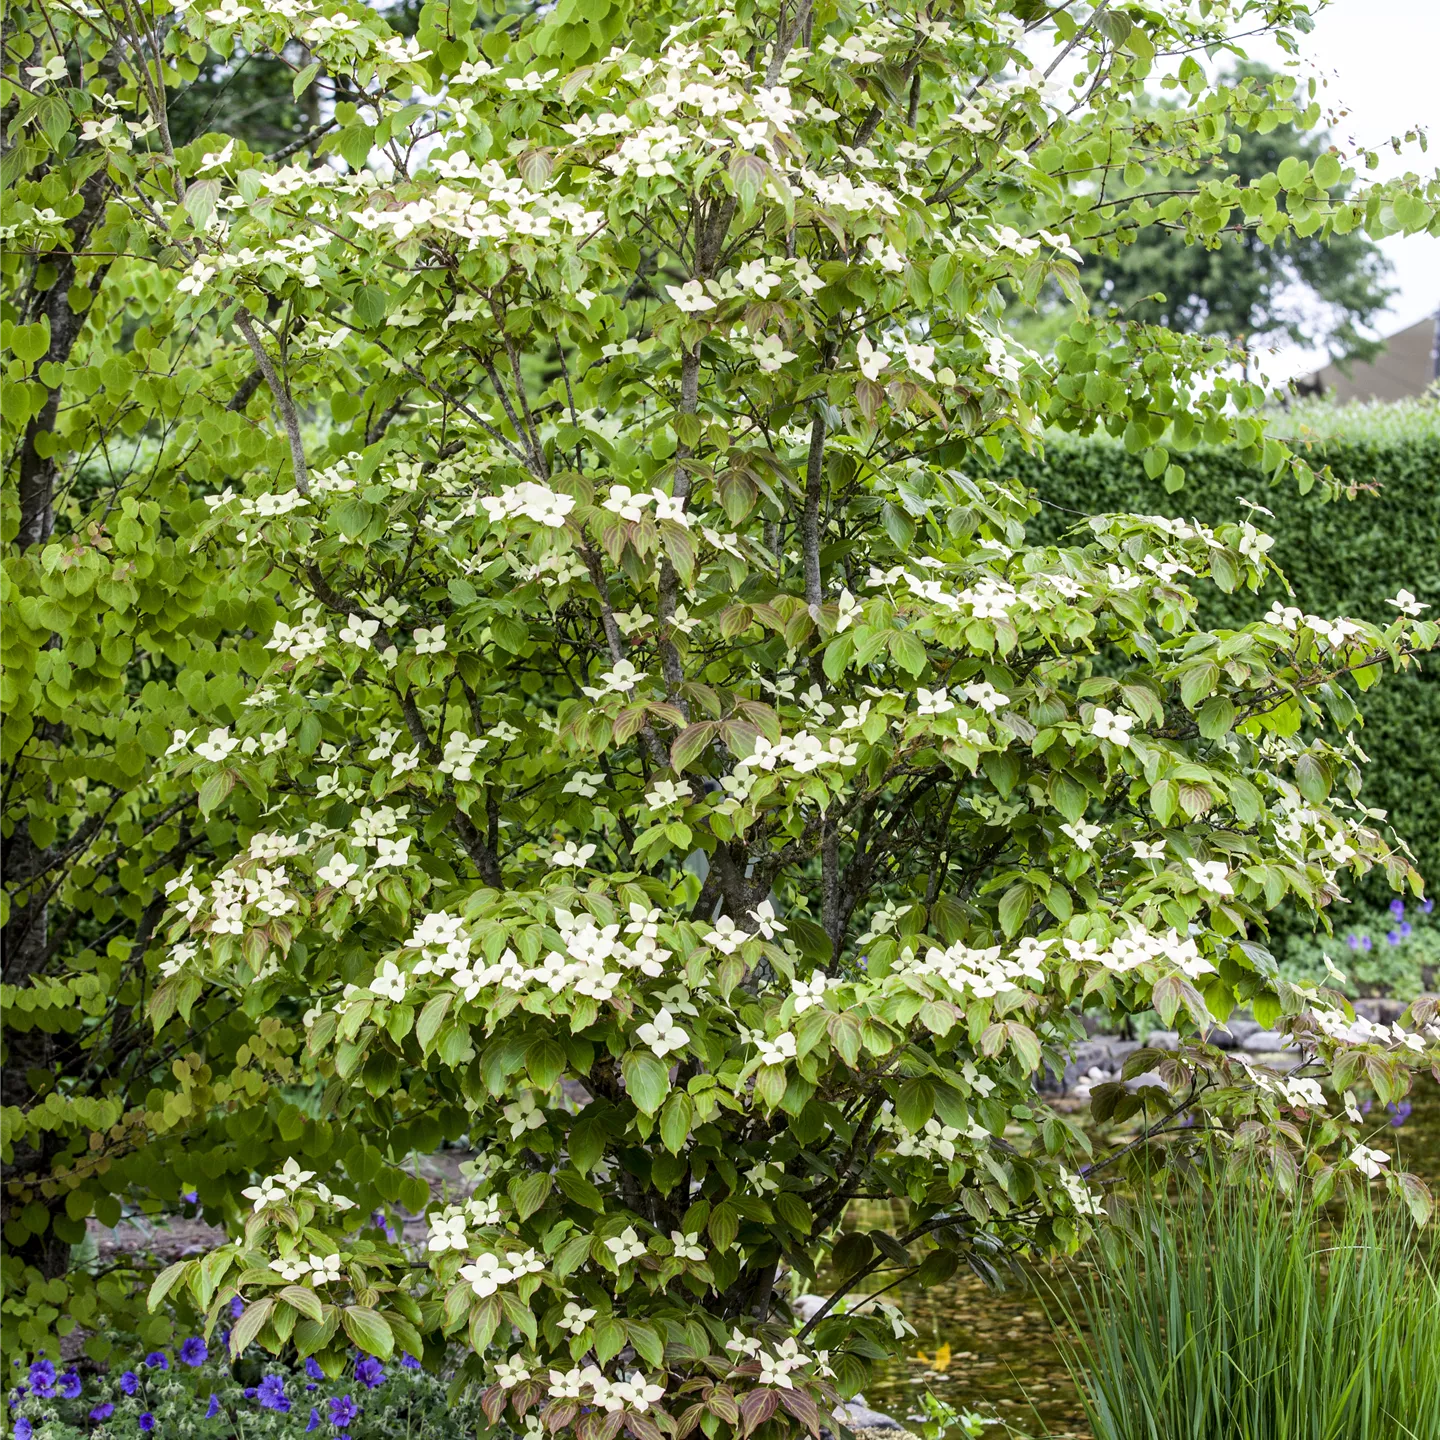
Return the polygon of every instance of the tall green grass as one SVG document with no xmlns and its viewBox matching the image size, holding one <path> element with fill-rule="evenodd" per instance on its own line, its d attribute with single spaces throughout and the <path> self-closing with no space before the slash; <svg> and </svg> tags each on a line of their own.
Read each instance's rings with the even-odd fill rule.
<svg viewBox="0 0 1440 1440">
<path fill-rule="evenodd" d="M 1140 1213 L 1131 1232 L 1107 1235 L 1074 1292 L 1052 1296 L 1052 1311 L 1096 1440 L 1436 1440 L 1440 1435 L 1440 1281 L 1433 1246 L 1402 1218 L 1374 1212 L 1362 1197 L 1337 1218 L 1248 1183 L 1204 1189 L 1155 1203 Z"/>
</svg>

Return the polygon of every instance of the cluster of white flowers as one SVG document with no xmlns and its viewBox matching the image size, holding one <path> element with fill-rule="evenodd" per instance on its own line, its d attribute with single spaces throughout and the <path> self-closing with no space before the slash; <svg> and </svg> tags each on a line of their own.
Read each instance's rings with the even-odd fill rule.
<svg viewBox="0 0 1440 1440">
<path fill-rule="evenodd" d="M 428 1216 L 427 1250 L 436 1254 L 448 1251 L 468 1252 L 475 1237 L 469 1232 L 499 1224 L 501 1213 L 501 1201 L 495 1196 L 470 1198 L 462 1204 L 450 1205 Z"/>
<path fill-rule="evenodd" d="M 507 176 L 495 160 L 477 167 L 467 152 L 460 151 L 430 162 L 432 170 L 457 184 L 443 183 L 431 186 L 423 196 L 403 203 L 356 210 L 353 218 L 367 231 L 389 230 L 398 241 L 424 229 L 457 235 L 474 248 L 485 241 L 538 240 L 585 237 L 597 230 L 604 221 L 603 212 L 588 210 L 576 201 L 554 191 L 534 191 L 520 178 Z"/>
<path fill-rule="evenodd" d="M 623 1411 L 644 1412 L 664 1397 L 666 1391 L 662 1385 L 649 1381 L 640 1372 L 633 1372 L 627 1380 L 611 1380 L 594 1364 L 564 1372 L 549 1370 L 548 1394 L 555 1399 L 587 1399 L 596 1408 L 611 1413 Z"/>
<path fill-rule="evenodd" d="M 532 1274 L 542 1273 L 545 1265 L 532 1247 L 523 1251 L 507 1251 L 502 1265 L 500 1257 L 492 1253 L 481 1254 L 474 1262 L 459 1269 L 459 1276 L 468 1282 L 477 1297 L 484 1298 L 494 1294 L 500 1287 Z"/>
<path fill-rule="evenodd" d="M 517 485 L 505 487 L 499 496 L 482 496 L 480 502 L 492 524 L 500 523 L 519 515 L 550 528 L 560 528 L 576 503 L 572 496 L 554 491 L 533 481 L 526 481 Z"/>
<path fill-rule="evenodd" d="M 1349 1044 L 1375 1044 L 1388 1047 L 1402 1046 L 1418 1053 L 1425 1050 L 1425 1035 L 1433 1041 L 1440 1041 L 1440 1023 L 1432 1023 L 1422 1032 L 1408 1031 L 1396 1021 L 1389 1025 L 1375 1022 L 1358 1013 L 1351 1021 L 1339 1010 L 1317 1007 L 1312 1012 L 1318 1028 L 1330 1038 Z"/>
<path fill-rule="evenodd" d="M 328 1284 L 341 1278 L 342 1261 L 339 1254 L 322 1255 L 313 1251 L 302 1257 L 297 1253 L 288 1257 L 282 1256 L 270 1262 L 270 1267 L 288 1281 L 294 1283 L 307 1279 L 312 1286 Z"/>
<path fill-rule="evenodd" d="M 555 923 L 564 940 L 565 951 L 551 950 L 537 966 L 524 967 L 508 946 L 492 963 L 471 963 L 469 938 L 460 919 L 440 913 L 425 916 L 406 945 L 420 950 L 422 957 L 412 973 L 444 975 L 468 1002 L 493 985 L 519 993 L 541 985 L 557 995 L 572 992 L 602 1001 L 611 999 L 626 970 L 659 979 L 672 952 L 660 946 L 657 937 L 660 912 L 632 904 L 626 940 L 621 938 L 621 923 L 601 925 L 586 911 L 576 915 L 562 908 L 555 911 Z M 688 1038 L 669 1009 L 662 1009 L 638 1030 L 643 1042 L 662 1055 L 685 1044 Z"/>
<path fill-rule="evenodd" d="M 656 519 L 661 521 L 670 520 L 689 528 L 690 520 L 682 502 L 657 487 L 648 492 L 632 492 L 625 484 L 614 484 L 602 504 L 603 508 L 628 521 L 637 522 L 643 518 L 647 508 L 654 505 Z"/>
<path fill-rule="evenodd" d="M 802 774 L 827 766 L 850 767 L 858 762 L 858 742 L 847 742 L 834 735 L 826 742 L 803 729 L 790 736 L 772 742 L 763 736 L 757 737 L 753 751 L 738 764 L 735 771 L 773 771 L 778 768 L 791 768 Z"/>
<path fill-rule="evenodd" d="M 471 781 L 473 767 L 488 742 L 485 737 L 471 738 L 460 730 L 451 731 L 437 768 L 440 773 L 451 775 L 456 781 L 465 782 Z"/>
<path fill-rule="evenodd" d="M 1097 965 L 1113 974 L 1128 973 L 1146 964 L 1166 962 L 1191 980 L 1213 973 L 1215 966 L 1201 954 L 1193 936 L 1182 937 L 1173 928 L 1161 933 L 1150 933 L 1137 926 L 1111 940 L 1106 949 L 1093 940 L 1064 939 L 1063 945 L 1069 957 L 1079 964 Z"/>
<path fill-rule="evenodd" d="M 822 1350 L 808 1355 L 794 1337 L 788 1337 L 773 1350 L 766 1350 L 758 1339 L 746 1336 L 736 1327 L 725 1347 L 727 1352 L 755 1363 L 760 1367 L 759 1383 L 785 1389 L 793 1389 L 792 1373 L 814 1364 L 817 1375 L 828 1377 L 834 1374 L 828 1364 L 828 1352 Z"/>
<path fill-rule="evenodd" d="M 304 611 L 300 624 L 292 626 L 283 621 L 277 621 L 271 638 L 264 648 L 281 651 L 298 662 L 324 651 L 328 640 L 328 630 L 318 621 L 319 611 L 317 607 Z"/>
<path fill-rule="evenodd" d="M 1363 627 L 1356 621 L 1343 617 L 1332 619 L 1313 614 L 1308 614 L 1293 606 L 1287 606 L 1276 600 L 1264 618 L 1266 622 L 1297 635 L 1304 628 L 1327 643 L 1332 650 L 1340 650 L 1356 636 L 1363 634 Z M 1410 603 L 1414 604 L 1414 596 L 1409 596 Z M 1405 597 L 1410 592 L 1401 592 Z"/>
<path fill-rule="evenodd" d="M 285 1162 L 280 1171 L 264 1178 L 257 1185 L 244 1188 L 241 1193 L 254 1202 L 253 1210 L 257 1213 L 270 1206 L 287 1204 L 314 1179 L 315 1172 L 301 1169 L 297 1161 L 291 1156 Z M 321 1182 L 310 1187 L 322 1202 L 339 1210 L 353 1209 L 355 1201 L 333 1192 Z"/>
<path fill-rule="evenodd" d="M 902 950 L 896 968 L 898 972 L 941 980 L 957 992 L 982 998 L 1044 982 L 1047 953 L 1057 941 L 1022 937 L 1009 957 L 1003 956 L 1001 945 L 975 950 L 960 942 L 943 949 L 932 945 L 921 959 L 909 945 Z M 1138 928 L 1117 936 L 1104 948 L 1096 941 L 1067 938 L 1061 943 L 1069 959 L 1077 963 L 1101 968 L 1115 974 L 1128 973 L 1146 964 L 1164 962 L 1193 980 L 1214 971 L 1213 965 L 1201 954 L 1193 937 L 1182 937 L 1173 929 L 1156 935 Z"/>
<path fill-rule="evenodd" d="M 896 1120 L 893 1127 L 898 1136 L 895 1146 L 895 1154 L 907 1158 L 924 1158 L 949 1162 L 956 1158 L 956 1142 L 961 1139 L 962 1133 L 958 1127 L 947 1125 L 934 1117 L 925 1122 L 922 1133 L 916 1135 L 907 1130 Z"/>
<path fill-rule="evenodd" d="M 182 916 L 194 926 L 201 914 L 208 911 L 208 929 L 214 934 L 244 935 L 246 911 L 254 908 L 266 920 L 280 917 L 294 910 L 299 900 L 288 888 L 291 882 L 283 865 L 272 867 L 256 866 L 252 873 L 242 874 L 230 867 L 212 880 L 207 894 L 193 883 L 190 868 L 166 884 L 166 893 Z M 237 863 L 250 865 L 249 856 L 242 856 Z"/>
<path fill-rule="evenodd" d="M 918 958 L 910 947 L 903 948 L 897 968 L 900 972 L 941 979 L 954 990 L 983 997 L 996 995 L 1006 990 L 1023 988 L 1021 981 L 1043 981 L 1042 964 L 1046 951 L 1054 941 L 1023 938 L 1010 958 L 1003 958 L 1000 945 L 977 951 L 959 942 L 943 950 L 935 946 L 929 947 L 923 959 Z"/>
</svg>

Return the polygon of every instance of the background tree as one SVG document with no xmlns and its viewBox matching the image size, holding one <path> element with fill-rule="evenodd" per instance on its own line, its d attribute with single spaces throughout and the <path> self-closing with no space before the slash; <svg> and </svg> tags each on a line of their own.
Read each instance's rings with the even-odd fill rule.
<svg viewBox="0 0 1440 1440">
<path fill-rule="evenodd" d="M 1365 357 L 1376 352 L 1377 342 L 1368 334 L 1394 291 L 1384 283 L 1390 267 L 1376 243 L 1360 229 L 1343 234 L 1291 231 L 1279 244 L 1267 244 L 1248 227 L 1237 223 L 1198 240 L 1180 227 L 1160 223 L 1125 238 L 1131 242 L 1087 256 L 1081 277 L 1094 304 L 1118 307 L 1128 318 L 1191 333 L 1220 335 L 1243 342 L 1250 349 L 1283 340 L 1297 346 L 1324 347 L 1333 355 Z M 1340 173 L 1340 161 L 1328 135 L 1283 122 L 1262 124 L 1237 131 L 1192 174 L 1148 171 L 1140 160 L 1106 181 L 1134 194 L 1167 194 L 1179 185 L 1194 190 L 1214 176 L 1233 176 L 1249 186 L 1270 175 L 1285 176 L 1297 165 Z M 1234 79 L 1261 92 L 1276 77 L 1263 65 L 1240 65 Z M 1337 178 L 1329 193 L 1343 199 L 1351 184 Z"/>
</svg>

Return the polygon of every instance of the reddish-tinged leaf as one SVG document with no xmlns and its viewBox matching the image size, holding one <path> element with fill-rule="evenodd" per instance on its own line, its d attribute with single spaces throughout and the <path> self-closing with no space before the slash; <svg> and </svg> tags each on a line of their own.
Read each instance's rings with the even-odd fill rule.
<svg viewBox="0 0 1440 1440">
<path fill-rule="evenodd" d="M 704 721 L 686 726 L 672 743 L 670 752 L 672 767 L 677 773 L 682 772 L 705 751 L 717 734 L 716 722 Z"/>
<path fill-rule="evenodd" d="M 731 1425 L 737 1424 L 740 1416 L 739 1408 L 733 1392 L 729 1386 L 717 1385 L 706 1398 L 706 1407 L 720 1419 Z"/>
<path fill-rule="evenodd" d="M 657 1424 L 647 1416 L 626 1410 L 623 1414 L 625 1430 L 636 1440 L 665 1440 Z"/>
<path fill-rule="evenodd" d="M 540 1413 L 540 1420 L 547 1430 L 553 1434 L 572 1421 L 578 1412 L 579 1406 L 572 1400 L 557 1401 L 556 1400 L 544 1408 Z"/>
<path fill-rule="evenodd" d="M 740 1423 L 741 1436 L 749 1434 L 773 1417 L 779 1403 L 776 1388 L 762 1387 L 749 1391 L 739 1399 Z"/>
<path fill-rule="evenodd" d="M 780 1402 L 787 1411 L 802 1422 L 812 1435 L 818 1436 L 820 1428 L 820 1416 L 818 1408 L 809 1396 L 797 1390 L 792 1389 L 780 1391 Z"/>
<path fill-rule="evenodd" d="M 500 1415 L 504 1411 L 506 1403 L 506 1392 L 498 1385 L 492 1385 L 484 1391 L 481 1397 L 481 1404 L 482 1410 L 492 1425 L 498 1422 Z"/>
</svg>

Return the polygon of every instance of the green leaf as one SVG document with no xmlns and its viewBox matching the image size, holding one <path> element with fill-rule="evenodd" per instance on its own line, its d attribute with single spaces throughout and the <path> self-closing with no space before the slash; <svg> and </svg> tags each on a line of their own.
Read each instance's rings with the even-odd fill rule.
<svg viewBox="0 0 1440 1440">
<path fill-rule="evenodd" d="M 1197 717 L 1198 725 L 1202 736 L 1212 741 L 1221 739 L 1233 726 L 1235 715 L 1235 707 L 1228 697 L 1217 695 L 1211 697 L 1201 708 Z"/>
<path fill-rule="evenodd" d="M 292 98 L 298 102 L 301 94 L 308 88 L 320 69 L 319 62 L 312 62 L 297 73 L 292 83 Z"/>
<path fill-rule="evenodd" d="M 1033 903 L 1033 889 L 1025 882 L 1018 882 L 1007 889 L 1000 902 L 999 909 L 999 917 L 1003 932 L 1007 938 L 1013 938 L 1022 927 Z"/>
<path fill-rule="evenodd" d="M 555 1172 L 555 1180 L 559 1187 L 569 1200 L 597 1212 L 604 1212 L 604 1199 L 595 1185 L 575 1170 L 566 1169 Z"/>
<path fill-rule="evenodd" d="M 545 1171 L 538 1171 L 528 1175 L 512 1177 L 507 1186 L 507 1192 L 516 1210 L 517 1219 L 524 1222 L 543 1205 L 552 1188 L 552 1175 Z"/>
<path fill-rule="evenodd" d="M 933 1086 L 926 1079 L 911 1079 L 902 1083 L 896 1101 L 896 1114 L 905 1128 L 913 1134 L 922 1134 L 926 1122 L 933 1116 L 935 1099 Z"/>
<path fill-rule="evenodd" d="M 214 213 L 221 191 L 221 180 L 212 177 L 192 182 L 186 189 L 183 205 L 195 229 L 204 229 L 209 223 Z"/>
<path fill-rule="evenodd" d="M 693 1120 L 694 1107 L 690 1096 L 682 1091 L 673 1091 L 666 1100 L 660 1116 L 660 1133 L 662 1141 L 671 1153 L 678 1154 L 687 1140 Z"/>
<path fill-rule="evenodd" d="M 388 1359 L 394 1351 L 394 1337 L 390 1325 L 381 1314 L 369 1307 L 350 1305 L 342 1310 L 342 1323 L 347 1335 L 355 1346 L 364 1352 L 382 1359 Z"/>
<path fill-rule="evenodd" d="M 622 1060 L 622 1071 L 628 1095 L 643 1114 L 653 1114 L 660 1108 L 670 1088 L 668 1068 L 649 1050 L 631 1050 Z"/>
<path fill-rule="evenodd" d="M 525 1054 L 525 1066 L 531 1080 L 538 1089 L 547 1092 L 552 1089 L 566 1068 L 566 1056 L 564 1048 L 554 1039 L 542 1037 L 531 1044 Z"/>
<path fill-rule="evenodd" d="M 925 647 L 915 635 L 908 631 L 891 631 L 888 638 L 888 645 L 891 655 L 900 666 L 914 676 L 919 676 L 924 672 L 928 663 Z"/>
</svg>

